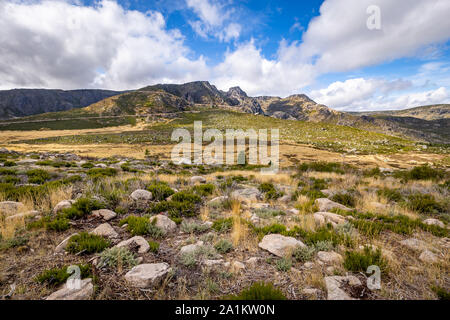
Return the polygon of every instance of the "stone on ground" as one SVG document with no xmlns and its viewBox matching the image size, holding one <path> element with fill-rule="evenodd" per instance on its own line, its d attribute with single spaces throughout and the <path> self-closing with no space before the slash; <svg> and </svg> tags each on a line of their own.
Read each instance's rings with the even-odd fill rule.
<svg viewBox="0 0 450 320">
<path fill-rule="evenodd" d="M 334 209 L 338 209 L 346 211 L 351 211 L 351 209 L 343 205 L 336 202 L 332 201 L 327 198 L 320 198 L 315 200 L 315 203 L 318 207 L 320 212 L 326 212 L 330 211 Z"/>
<path fill-rule="evenodd" d="M 96 217 L 102 218 L 103 220 L 108 221 L 114 219 L 117 215 L 115 212 L 107 209 L 99 209 L 101 210 L 96 210 L 92 212 L 92 215 Z"/>
<path fill-rule="evenodd" d="M 2 213 L 6 215 L 7 216 L 14 215 L 22 212 L 26 209 L 25 208 L 24 204 L 20 202 L 8 201 L 2 201 L 4 202 L 0 202 L 0 213 Z"/>
<path fill-rule="evenodd" d="M 146 190 L 139 189 L 134 191 L 130 195 L 132 199 L 136 201 L 145 201 L 152 200 L 152 193 Z"/>
<path fill-rule="evenodd" d="M 122 241 L 115 246 L 118 247 L 126 247 L 131 250 L 132 248 L 137 247 L 138 249 L 138 254 L 143 254 L 149 251 L 150 247 L 150 246 L 147 240 L 140 236 L 136 236 L 126 240 Z"/>
<path fill-rule="evenodd" d="M 118 236 L 118 234 L 111 225 L 107 223 L 104 223 L 100 225 L 92 231 L 89 233 L 96 235 L 111 238 L 117 238 Z"/>
<path fill-rule="evenodd" d="M 75 201 L 73 200 L 65 200 L 61 201 L 57 204 L 56 205 L 53 209 L 53 213 L 57 213 L 63 210 L 64 209 L 70 208 Z"/>
<path fill-rule="evenodd" d="M 125 275 L 125 279 L 133 286 L 139 288 L 149 288 L 159 284 L 163 279 L 171 270 L 170 266 L 166 263 L 154 263 L 152 264 L 142 264 L 134 267 Z"/>
<path fill-rule="evenodd" d="M 343 257 L 339 254 L 335 252 L 331 252 L 319 251 L 317 255 L 319 260 L 325 263 L 332 264 L 336 263 L 340 263 L 343 261 Z"/>
<path fill-rule="evenodd" d="M 343 285 L 347 284 L 351 286 L 360 286 L 361 284 L 360 280 L 354 276 L 330 276 L 324 278 L 327 290 L 327 300 L 355 300 L 342 289 Z"/>
<path fill-rule="evenodd" d="M 45 299 L 48 300 L 89 300 L 93 293 L 93 289 L 92 279 L 88 278 L 89 279 L 80 280 L 80 288 L 69 288 L 66 283 L 63 288 L 53 293 Z"/>
<path fill-rule="evenodd" d="M 271 235 L 266 235 L 258 245 L 260 248 L 265 250 L 279 257 L 284 257 L 290 253 L 298 247 L 305 247 L 305 245 L 300 241 L 292 237 L 288 237 L 277 234 L 269 234 Z"/>
<path fill-rule="evenodd" d="M 194 176 L 190 178 L 191 185 L 192 184 L 202 183 L 206 183 L 206 179 L 204 177 L 200 176 Z"/>
<path fill-rule="evenodd" d="M 420 254 L 419 259 L 422 261 L 426 263 L 430 263 L 431 264 L 439 262 L 439 260 L 437 256 L 432 252 L 428 250 L 425 250 Z"/>
<path fill-rule="evenodd" d="M 161 229 L 166 233 L 169 233 L 174 231 L 178 228 L 177 227 L 176 223 L 166 216 L 161 214 L 151 218 L 152 222 L 155 218 L 156 220 L 156 221 L 155 225 Z"/>
<path fill-rule="evenodd" d="M 74 233 L 66 238 L 59 244 L 58 245 L 55 249 L 55 253 L 60 253 L 64 252 L 68 244 L 68 242 L 72 236 L 78 235 L 78 233 Z"/>
<path fill-rule="evenodd" d="M 425 220 L 422 222 L 428 225 L 433 225 L 438 226 L 442 228 L 446 227 L 445 226 L 445 224 L 441 221 L 437 219 L 431 218 Z"/>
<path fill-rule="evenodd" d="M 239 201 L 247 203 L 256 202 L 262 199 L 262 195 L 260 191 L 256 188 L 248 188 L 244 189 L 236 190 L 231 193 L 231 197 Z"/>
<path fill-rule="evenodd" d="M 409 238 L 399 242 L 401 244 L 413 250 L 420 251 L 425 250 L 427 247 L 426 243 L 424 241 L 417 239 L 413 238 Z"/>
</svg>

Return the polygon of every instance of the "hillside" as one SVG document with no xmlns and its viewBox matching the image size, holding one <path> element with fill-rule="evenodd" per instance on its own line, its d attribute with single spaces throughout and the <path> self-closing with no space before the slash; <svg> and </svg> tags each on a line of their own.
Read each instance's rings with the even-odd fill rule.
<svg viewBox="0 0 450 320">
<path fill-rule="evenodd" d="M 377 111 L 365 112 L 350 112 L 351 114 L 358 115 L 381 115 L 385 116 L 408 117 L 412 117 L 427 120 L 433 120 L 446 119 L 450 118 L 450 104 L 440 104 L 436 105 L 422 106 L 408 109 L 400 110 Z"/>
<path fill-rule="evenodd" d="M 121 92 L 105 90 L 86 90 L 88 89 L 67 91 L 61 90 L 33 89 L 15 89 L 11 90 L 4 90 L 0 91 L 0 119 L 9 119 L 51 112 L 63 111 L 72 109 L 85 107 L 109 97 L 119 94 Z"/>
<path fill-rule="evenodd" d="M 195 107 L 218 108 L 244 113 L 267 116 L 284 120 L 295 120 L 346 126 L 419 141 L 444 144 L 448 143 L 450 135 L 450 118 L 447 117 L 448 111 L 447 105 L 423 107 L 395 112 L 395 115 L 388 112 L 382 113 L 352 113 L 340 112 L 319 104 L 303 94 L 292 95 L 285 98 L 265 96 L 261 97 L 250 97 L 239 87 L 230 88 L 227 92 L 219 90 L 213 85 L 206 81 L 197 81 L 184 84 L 159 84 L 142 88 L 136 91 L 127 92 L 98 101 L 85 108 L 53 113 L 48 113 L 15 120 L 11 122 L 0 122 L 0 130 L 34 130 L 42 128 L 57 129 L 96 128 L 120 125 L 136 122 L 136 117 L 144 117 L 148 120 L 162 115 L 173 114 L 194 109 Z M 75 122 L 63 123 L 69 119 L 78 119 L 82 124 Z M 407 116 L 398 116 L 397 113 L 405 115 L 414 114 L 423 118 Z"/>
</svg>

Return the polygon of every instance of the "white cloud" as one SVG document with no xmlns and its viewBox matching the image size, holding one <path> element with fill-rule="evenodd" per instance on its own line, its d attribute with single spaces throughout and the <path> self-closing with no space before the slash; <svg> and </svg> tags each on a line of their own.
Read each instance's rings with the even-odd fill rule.
<svg viewBox="0 0 450 320">
<path fill-rule="evenodd" d="M 232 9 L 225 9 L 224 6 L 217 2 L 212 4 L 209 0 L 186 0 L 187 6 L 193 10 L 199 18 L 201 20 L 191 21 L 189 22 L 194 31 L 203 38 L 206 38 L 210 35 L 215 37 L 222 41 L 227 42 L 234 39 L 238 39 L 241 33 L 241 26 L 235 22 L 228 22 L 232 15 L 233 11 Z"/>
<path fill-rule="evenodd" d="M 338 81 L 331 84 L 326 88 L 310 92 L 310 96 L 317 102 L 338 110 L 368 111 L 377 110 L 385 110 L 402 109 L 433 104 L 446 103 L 450 101 L 450 94 L 445 87 L 424 91 L 417 87 L 414 87 L 411 81 L 401 79 L 393 81 L 388 81 L 384 79 L 371 79 L 358 78 L 347 80 L 343 82 Z M 402 94 L 401 91 L 407 91 Z"/>
<path fill-rule="evenodd" d="M 127 11 L 115 2 L 104 0 L 94 7 L 78 6 L 65 1 L 19 2 L 0 2 L 0 72 L 1 86 L 5 88 L 20 87 L 72 88 L 89 87 L 100 87 L 118 89 L 130 89 L 157 82 L 182 82 L 208 77 L 209 73 L 203 58 L 195 59 L 190 58 L 191 52 L 184 44 L 182 34 L 177 30 L 167 30 L 163 16 L 158 12 L 150 11 L 145 14 L 137 11 Z"/>
</svg>

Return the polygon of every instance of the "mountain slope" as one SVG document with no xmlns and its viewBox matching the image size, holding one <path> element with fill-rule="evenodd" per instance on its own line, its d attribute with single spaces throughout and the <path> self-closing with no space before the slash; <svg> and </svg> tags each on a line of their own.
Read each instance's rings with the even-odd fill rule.
<svg viewBox="0 0 450 320">
<path fill-rule="evenodd" d="M 446 119 L 450 118 L 450 104 L 440 104 L 436 105 L 422 106 L 408 109 L 400 110 L 377 111 L 365 112 L 350 112 L 351 114 L 358 115 L 381 115 L 385 116 L 408 117 L 412 117 L 427 120 L 433 120 Z"/>
<path fill-rule="evenodd" d="M 91 104 L 120 93 L 116 91 L 102 90 L 73 90 L 69 91 L 59 90 L 35 89 L 15 89 L 0 91 L 0 119 L 8 119 L 44 113 L 62 111 L 89 106 Z"/>
</svg>

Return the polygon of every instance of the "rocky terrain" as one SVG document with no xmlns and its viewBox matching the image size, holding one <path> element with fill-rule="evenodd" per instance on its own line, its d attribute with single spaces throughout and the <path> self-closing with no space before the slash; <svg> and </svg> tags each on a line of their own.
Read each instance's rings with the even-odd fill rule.
<svg viewBox="0 0 450 320">
<path fill-rule="evenodd" d="M 105 90 L 90 90 L 86 89 L 80 90 L 72 90 L 68 91 L 60 90 L 32 89 L 15 89 L 11 90 L 4 90 L 0 91 L 0 120 L 22 117 L 50 112 L 70 110 L 76 108 L 82 108 L 109 97 L 119 94 L 121 92 Z"/>
<path fill-rule="evenodd" d="M 386 299 L 448 299 L 450 287 L 449 192 L 450 173 L 447 168 L 423 164 L 409 170 L 395 170 L 381 167 L 363 168 L 339 163 L 311 162 L 283 168 L 277 175 L 261 175 L 258 167 L 244 165 L 219 168 L 206 166 L 178 165 L 152 157 L 140 160 L 122 157 L 104 158 L 85 158 L 69 153 L 20 153 L 0 149 L 0 296 L 4 299 L 251 299 L 264 297 L 270 299 L 369 300 Z M 380 287 L 368 271 L 369 266 L 378 266 L 380 273 Z"/>
<path fill-rule="evenodd" d="M 436 105 L 424 106 L 402 110 L 383 111 L 363 112 L 351 112 L 351 114 L 358 115 L 374 115 L 402 117 L 412 117 L 427 120 L 433 120 L 446 119 L 450 118 L 450 104 L 440 104 Z"/>
</svg>

